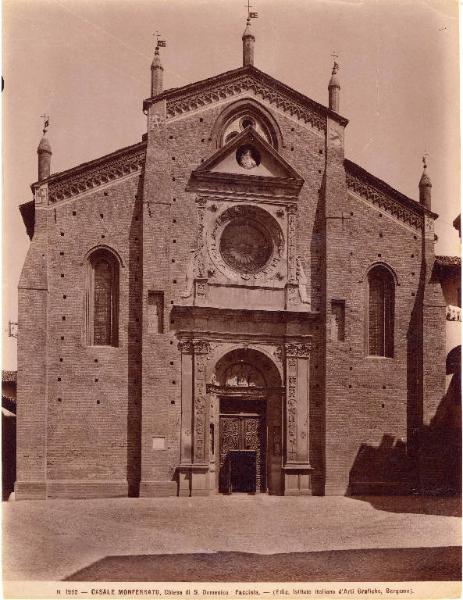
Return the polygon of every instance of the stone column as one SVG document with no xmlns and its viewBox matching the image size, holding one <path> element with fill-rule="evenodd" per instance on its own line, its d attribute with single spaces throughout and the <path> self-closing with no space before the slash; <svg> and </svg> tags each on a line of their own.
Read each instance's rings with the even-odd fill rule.
<svg viewBox="0 0 463 600">
<path fill-rule="evenodd" d="M 309 361 L 311 346 L 310 342 L 292 342 L 285 344 L 286 390 L 286 412 L 285 416 L 286 428 L 286 436 L 284 465 L 283 469 L 285 474 L 284 495 L 307 495 L 311 494 L 310 475 L 312 470 L 309 460 L 309 400 L 310 396 Z"/>
</svg>

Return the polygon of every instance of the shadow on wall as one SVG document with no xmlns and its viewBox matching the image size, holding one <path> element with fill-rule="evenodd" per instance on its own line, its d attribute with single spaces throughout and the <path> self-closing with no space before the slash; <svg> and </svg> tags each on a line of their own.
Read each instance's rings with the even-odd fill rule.
<svg viewBox="0 0 463 600">
<path fill-rule="evenodd" d="M 425 494 L 448 495 L 461 494 L 461 471 L 462 467 L 461 452 L 461 345 L 449 352 L 447 359 L 447 375 L 453 375 L 447 391 L 440 403 L 433 418 L 428 426 L 423 428 L 420 446 L 420 468 L 421 490 Z"/>
<path fill-rule="evenodd" d="M 143 179 L 141 176 L 138 188 L 130 227 L 128 264 L 129 272 L 129 315 L 128 338 L 128 383 L 127 396 L 128 400 L 127 421 L 127 469 L 128 497 L 137 497 L 139 493 L 141 470 L 141 428 L 142 408 L 141 404 L 142 394 L 142 373 L 141 350 L 142 328 L 142 309 L 143 293 L 142 289 L 143 275 L 143 267 L 140 257 L 142 253 L 142 213 L 143 207 L 142 203 Z"/>
<path fill-rule="evenodd" d="M 379 446 L 375 447 L 365 444 L 361 445 L 349 474 L 349 495 L 373 495 L 380 494 L 389 495 L 418 494 L 444 496 L 461 495 L 461 406 L 460 402 L 461 392 L 461 347 L 456 347 L 447 356 L 447 374 L 453 375 L 447 392 L 441 401 L 429 425 L 422 427 L 420 433 L 414 437 L 412 448 L 407 448 L 407 444 L 388 435 L 384 435 Z"/>
</svg>

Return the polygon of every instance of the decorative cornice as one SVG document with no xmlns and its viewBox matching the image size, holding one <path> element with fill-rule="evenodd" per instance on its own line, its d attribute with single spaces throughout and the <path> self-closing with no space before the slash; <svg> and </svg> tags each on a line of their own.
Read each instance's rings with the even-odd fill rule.
<svg viewBox="0 0 463 600">
<path fill-rule="evenodd" d="M 289 98 L 276 89 L 273 89 L 252 77 L 248 76 L 241 76 L 230 82 L 216 86 L 208 90 L 194 94 L 175 100 L 167 101 L 167 113 L 168 117 L 174 117 L 187 112 L 224 99 L 242 94 L 244 92 L 253 91 L 255 95 L 284 111 L 311 125 L 320 131 L 324 132 L 326 128 L 326 118 L 307 108 Z"/>
<path fill-rule="evenodd" d="M 400 220 L 416 228 L 421 228 L 423 224 L 424 215 L 428 215 L 436 218 L 437 215 L 427 210 L 417 202 L 399 192 L 384 182 L 375 177 L 354 163 L 346 159 L 345 161 L 347 188 L 353 192 L 391 214 Z"/>
<path fill-rule="evenodd" d="M 177 89 L 169 90 L 157 97 L 145 100 L 144 105 L 145 110 L 153 102 L 165 99 L 167 107 L 167 117 L 171 118 L 248 91 L 253 91 L 256 96 L 323 132 L 326 130 L 326 117 L 329 115 L 344 125 L 349 121 L 324 106 L 303 95 L 254 67 L 244 67 L 192 84 Z"/>
<path fill-rule="evenodd" d="M 297 311 L 254 309 L 247 309 L 241 308 L 237 309 L 205 306 L 188 306 L 177 304 L 172 305 L 173 316 L 177 319 L 187 318 L 198 319 L 208 318 L 239 319 L 251 320 L 254 322 L 276 323 L 280 324 L 283 322 L 299 323 L 301 327 L 308 323 L 310 318 L 319 319 L 319 312 L 315 311 L 310 312 L 304 311 Z M 229 286 L 235 289 L 239 289 L 239 286 Z"/>
<path fill-rule="evenodd" d="M 131 147 L 128 152 L 120 151 L 53 176 L 48 180 L 49 202 L 54 203 L 69 198 L 133 173 L 140 172 L 145 163 L 146 145 L 142 143 Z"/>
</svg>

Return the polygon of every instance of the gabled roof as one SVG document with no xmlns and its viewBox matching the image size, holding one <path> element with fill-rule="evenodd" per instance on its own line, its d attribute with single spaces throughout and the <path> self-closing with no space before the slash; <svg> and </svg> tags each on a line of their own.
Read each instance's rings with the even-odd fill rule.
<svg viewBox="0 0 463 600">
<path fill-rule="evenodd" d="M 53 196 L 53 189 L 69 178 L 77 178 L 83 175 L 87 180 L 91 177 L 93 173 L 100 174 L 102 169 L 115 168 L 121 168 L 124 162 L 127 158 L 140 155 L 144 157 L 144 152 L 146 148 L 146 140 L 117 150 L 111 153 L 83 163 L 60 172 L 51 174 L 50 176 L 42 181 L 38 181 L 31 184 L 32 192 L 39 183 L 48 183 L 49 187 L 50 195 Z M 102 173 L 104 175 L 110 173 Z"/>
<path fill-rule="evenodd" d="M 418 202 L 406 196 L 382 180 L 376 177 L 358 165 L 345 158 L 344 163 L 347 181 L 347 188 L 364 197 L 381 208 L 389 212 L 404 221 L 416 227 L 421 227 L 423 216 L 427 214 L 435 219 L 439 216 Z"/>
<path fill-rule="evenodd" d="M 251 65 L 247 65 L 191 84 L 176 88 L 169 89 L 156 96 L 146 99 L 143 104 L 144 111 L 148 109 L 150 105 L 161 100 L 166 100 L 168 116 L 174 116 L 222 98 L 227 95 L 232 95 L 240 92 L 242 87 L 253 89 L 265 99 L 302 118 L 307 117 L 306 120 L 311 121 L 310 116 L 303 112 L 308 111 L 319 118 L 318 127 L 326 127 L 326 117 L 329 116 L 344 126 L 348 124 L 348 120 L 325 106 L 313 100 Z M 217 97 L 213 98 L 216 92 Z"/>
</svg>

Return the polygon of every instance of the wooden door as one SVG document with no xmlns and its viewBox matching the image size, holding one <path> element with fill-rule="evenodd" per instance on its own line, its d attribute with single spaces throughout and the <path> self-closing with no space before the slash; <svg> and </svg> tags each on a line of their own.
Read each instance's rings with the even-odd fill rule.
<svg viewBox="0 0 463 600">
<path fill-rule="evenodd" d="M 265 476 L 265 419 L 260 415 L 221 415 L 220 420 L 220 456 L 219 491 L 226 493 L 237 492 L 248 492 L 265 491 L 266 487 Z"/>
</svg>

